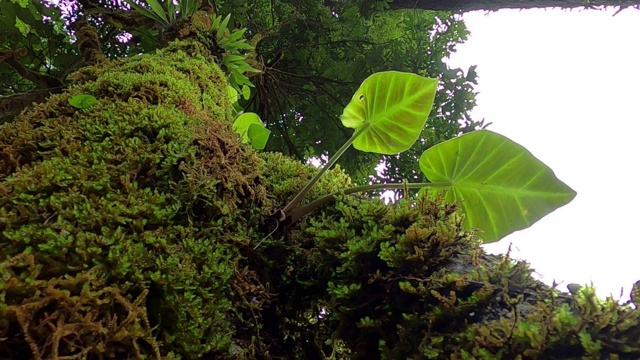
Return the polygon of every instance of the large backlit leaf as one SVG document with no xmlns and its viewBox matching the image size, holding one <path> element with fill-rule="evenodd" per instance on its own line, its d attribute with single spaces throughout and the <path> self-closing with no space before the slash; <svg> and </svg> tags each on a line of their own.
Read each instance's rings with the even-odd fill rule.
<svg viewBox="0 0 640 360">
<path fill-rule="evenodd" d="M 423 129 L 430 111 L 433 105 L 437 84 L 437 79 L 426 78 L 415 74 L 391 71 L 374 74 L 365 79 L 344 110 L 341 119 L 344 126 L 358 130 L 362 129 L 362 133 L 353 141 L 353 146 L 358 150 L 383 154 L 396 154 L 410 148 L 414 143 Z"/>
<path fill-rule="evenodd" d="M 422 171 L 430 181 L 447 183 L 444 187 L 437 186 L 436 189 L 444 190 L 446 200 L 460 203 L 466 217 L 465 224 L 468 228 L 478 228 L 483 230 L 482 236 L 486 242 L 496 241 L 513 232 L 528 227 L 549 213 L 571 201 L 577 193 L 557 178 L 551 169 L 520 145 L 503 136 L 487 130 L 481 130 L 464 135 L 436 145 L 423 153 L 419 162 Z"/>
</svg>

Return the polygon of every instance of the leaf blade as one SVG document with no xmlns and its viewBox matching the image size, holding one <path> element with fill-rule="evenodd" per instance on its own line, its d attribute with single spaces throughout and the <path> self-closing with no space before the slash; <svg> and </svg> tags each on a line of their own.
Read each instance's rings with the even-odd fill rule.
<svg viewBox="0 0 640 360">
<path fill-rule="evenodd" d="M 257 114 L 249 112 L 241 114 L 233 123 L 233 130 L 240 136 L 242 144 L 250 143 L 255 148 L 260 150 L 264 148 L 271 132 L 271 131 L 265 128 L 263 123 Z"/>
<path fill-rule="evenodd" d="M 86 109 L 98 103 L 98 100 L 93 96 L 91 95 L 81 94 L 79 95 L 75 95 L 68 99 L 69 104 L 74 107 L 80 109 Z"/>
<path fill-rule="evenodd" d="M 414 74 L 395 71 L 387 71 L 374 74 L 366 79 L 355 93 L 350 102 L 344 110 L 341 119 L 343 125 L 358 130 L 362 130 L 361 134 L 354 140 L 353 145 L 358 150 L 391 155 L 404 151 L 410 148 L 417 139 L 426 122 L 434 101 L 438 80 L 427 78 Z"/>
<path fill-rule="evenodd" d="M 494 242 L 515 231 L 529 227 L 543 217 L 572 200 L 576 195 L 575 191 L 557 178 L 551 169 L 535 157 L 525 148 L 503 136 L 488 130 L 479 130 L 439 144 L 425 151 L 420 158 L 419 164 L 422 171 L 431 181 L 445 183 L 439 190 L 445 193 L 445 200 L 453 202 L 459 202 L 466 216 L 464 225 L 468 228 L 482 228 L 485 242 Z"/>
</svg>

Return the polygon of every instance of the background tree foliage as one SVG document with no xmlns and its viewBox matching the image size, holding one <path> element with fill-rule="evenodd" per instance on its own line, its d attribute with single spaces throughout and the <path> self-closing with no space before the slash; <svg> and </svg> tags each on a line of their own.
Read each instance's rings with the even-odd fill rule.
<svg viewBox="0 0 640 360">
<path fill-rule="evenodd" d="M 412 149 L 398 156 L 376 156 L 352 150 L 339 164 L 359 182 L 381 182 L 406 179 L 419 180 L 422 175 L 413 168 L 419 154 L 433 144 L 481 127 L 482 123 L 471 120 L 469 113 L 475 104 L 473 85 L 477 82 L 474 67 L 466 70 L 449 68 L 445 61 L 456 45 L 464 41 L 469 34 L 458 16 L 452 12 L 438 12 L 406 9 L 389 12 L 386 1 L 248 1 L 233 0 L 229 1 L 208 1 L 201 5 L 222 16 L 231 15 L 229 29 L 247 28 L 246 37 L 256 50 L 248 52 L 250 64 L 262 72 L 248 74 L 253 85 L 250 98 L 241 102 L 244 110 L 257 112 L 273 133 L 266 150 L 279 151 L 304 161 L 333 153 L 352 133 L 340 124 L 339 115 L 358 85 L 371 73 L 387 70 L 406 71 L 441 79 L 434 109 L 420 139 Z M 0 108 L 5 111 L 4 122 L 15 115 L 32 101 L 43 100 L 47 94 L 60 91 L 68 74 L 85 64 L 78 51 L 79 44 L 74 29 L 85 20 L 97 27 L 105 56 L 112 59 L 152 51 L 174 36 L 175 27 L 163 27 L 134 11 L 123 1 L 87 0 L 51 2 L 45 1 L 12 0 L 0 3 L 2 27 L 0 34 L 7 39 L 0 49 L 6 53 L 24 48 L 27 54 L 7 58 L 0 66 L 2 85 L 0 89 Z M 18 62 L 39 81 L 27 81 L 8 61 Z M 27 95 L 7 97 L 37 88 L 42 90 Z M 383 162 L 386 166 L 379 175 L 374 168 Z"/>
</svg>

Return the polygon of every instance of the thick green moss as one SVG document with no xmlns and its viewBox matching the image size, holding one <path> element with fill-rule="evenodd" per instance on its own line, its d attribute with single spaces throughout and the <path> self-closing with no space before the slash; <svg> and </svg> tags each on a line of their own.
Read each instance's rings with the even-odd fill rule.
<svg viewBox="0 0 640 360">
<path fill-rule="evenodd" d="M 486 255 L 480 247 L 481 239 L 463 229 L 462 220 L 454 205 L 446 204 L 437 198 L 423 197 L 413 200 L 402 200 L 392 205 L 385 205 L 378 199 L 344 197 L 290 233 L 290 240 L 281 245 L 281 252 L 289 254 L 287 262 L 271 263 L 272 268 L 280 266 L 279 292 L 285 295 L 278 299 L 275 318 L 284 318 L 280 330 L 290 337 L 289 347 L 297 349 L 298 358 L 399 359 L 640 359 L 640 311 L 610 299 L 598 300 L 592 288 L 587 287 L 573 297 L 549 287 L 532 278 L 532 271 L 525 262 L 514 261 L 507 256 Z"/>
<path fill-rule="evenodd" d="M 255 329 L 255 308 L 247 299 L 267 300 L 266 292 L 254 273 L 241 263 L 241 249 L 246 245 L 268 202 L 259 171 L 262 162 L 255 154 L 238 143 L 230 125 L 230 110 L 224 76 L 216 65 L 204 59 L 208 54 L 195 43 L 179 43 L 152 55 L 145 55 L 86 69 L 74 75 L 77 85 L 20 116 L 15 123 L 3 125 L 0 135 L 0 268 L 2 272 L 0 295 L 2 317 L 0 354 L 9 353 L 18 358 L 67 356 L 84 350 L 88 355 L 107 354 L 120 358 L 141 354 L 197 357 L 203 354 L 242 354 Z M 92 94 L 99 103 L 85 110 L 72 108 L 67 101 L 76 94 Z"/>
</svg>

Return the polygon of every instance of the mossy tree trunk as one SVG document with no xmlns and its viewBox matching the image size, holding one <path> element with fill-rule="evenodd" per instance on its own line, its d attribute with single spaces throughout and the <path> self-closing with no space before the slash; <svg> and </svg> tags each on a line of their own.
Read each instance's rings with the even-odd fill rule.
<svg viewBox="0 0 640 360">
<path fill-rule="evenodd" d="M 640 312 L 630 306 L 596 298 L 593 289 L 586 288 L 571 296 L 534 280 L 526 263 L 483 253 L 478 236 L 464 230 L 456 206 L 425 196 L 388 205 L 373 196 L 345 196 L 290 227 L 279 228 L 255 251 L 254 246 L 274 227 L 269 215 L 287 203 L 318 169 L 274 153 L 258 153 L 240 143 L 231 128 L 231 111 L 225 78 L 207 48 L 195 40 L 173 42 L 160 52 L 114 61 L 101 60 L 73 75 L 73 85 L 0 128 L 0 357 L 10 359 L 110 358 L 349 359 L 501 359 L 569 359 L 588 358 L 637 359 L 640 355 Z M 331 170 L 308 195 L 313 198 L 351 186 L 350 178 L 339 170 Z M 76 95 L 93 95 L 98 102 L 86 108 L 75 108 L 68 101 Z"/>
</svg>

